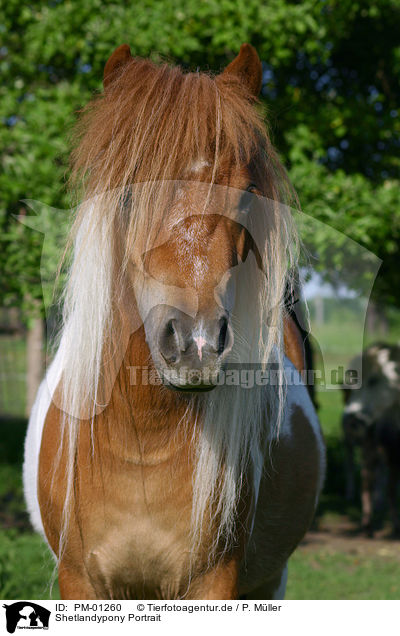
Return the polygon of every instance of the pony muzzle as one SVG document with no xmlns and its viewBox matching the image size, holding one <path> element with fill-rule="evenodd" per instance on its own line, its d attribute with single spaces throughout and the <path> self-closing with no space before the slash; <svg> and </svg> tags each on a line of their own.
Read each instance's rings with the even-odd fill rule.
<svg viewBox="0 0 400 636">
<path fill-rule="evenodd" d="M 210 390 L 216 386 L 218 374 L 226 361 L 233 345 L 233 332 L 227 313 L 222 311 L 212 318 L 198 317 L 194 319 L 180 311 L 175 310 L 166 316 L 159 330 L 157 342 L 158 352 L 162 368 L 160 370 L 166 385 L 174 389 L 185 391 L 195 391 Z"/>
</svg>

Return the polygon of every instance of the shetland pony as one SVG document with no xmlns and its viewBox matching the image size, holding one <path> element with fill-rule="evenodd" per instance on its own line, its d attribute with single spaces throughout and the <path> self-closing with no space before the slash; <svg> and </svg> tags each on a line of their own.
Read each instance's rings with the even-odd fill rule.
<svg viewBox="0 0 400 636">
<path fill-rule="evenodd" d="M 178 68 L 132 57 L 127 44 L 118 48 L 105 65 L 104 90 L 80 115 L 73 154 L 73 181 L 83 184 L 84 194 L 72 231 L 73 256 L 64 298 L 64 315 L 57 354 L 40 389 L 32 413 L 26 439 L 24 477 L 26 499 L 34 527 L 45 537 L 58 562 L 60 593 L 63 598 L 151 598 L 182 599 L 283 598 L 288 559 L 312 520 L 324 473 L 324 448 L 316 413 L 296 370 L 304 367 L 301 335 L 286 314 L 283 300 L 296 260 L 298 243 L 289 208 L 277 201 L 290 201 L 290 189 L 255 104 L 261 84 L 261 64 L 254 48 L 244 43 L 237 58 L 220 74 L 184 73 Z M 255 367 L 267 381 L 270 368 L 280 380 L 245 384 L 231 380 L 235 369 L 248 375 Z M 228 381 L 217 382 L 222 372 Z"/>
<path fill-rule="evenodd" d="M 394 536 L 400 536 L 400 522 L 397 497 L 400 474 L 400 431 L 399 408 L 400 384 L 400 346 L 377 342 L 370 345 L 358 356 L 350 361 L 348 368 L 357 372 L 362 381 L 362 386 L 356 390 L 345 389 L 343 393 L 345 403 L 342 422 L 346 455 L 346 498 L 350 501 L 355 499 L 355 481 L 356 466 L 354 457 L 356 448 L 360 447 L 361 473 L 361 484 L 362 530 L 372 537 L 382 518 L 387 497 Z"/>
</svg>

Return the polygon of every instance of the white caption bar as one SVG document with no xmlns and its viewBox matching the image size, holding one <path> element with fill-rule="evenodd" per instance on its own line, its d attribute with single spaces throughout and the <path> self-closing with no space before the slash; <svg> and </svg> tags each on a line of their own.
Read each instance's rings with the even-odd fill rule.
<svg viewBox="0 0 400 636">
<path fill-rule="evenodd" d="M 111 633 L 115 634 L 154 633 L 167 634 L 204 633 L 204 629 L 209 629 L 211 633 L 223 633 L 224 629 L 233 629 L 235 633 L 249 633 L 253 629 L 278 636 L 290 633 L 307 636 L 349 634 L 353 628 L 364 636 L 374 636 L 398 622 L 400 601 L 115 601 L 111 602 L 79 601 L 19 601 L 5 601 L 1 609 L 0 622 L 1 633 L 12 633 L 18 636 L 34 631 L 49 634 L 87 635 Z"/>
</svg>

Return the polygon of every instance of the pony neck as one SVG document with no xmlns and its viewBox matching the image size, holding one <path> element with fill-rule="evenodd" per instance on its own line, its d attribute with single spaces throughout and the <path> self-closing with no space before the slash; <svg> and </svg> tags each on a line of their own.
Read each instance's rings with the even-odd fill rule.
<svg viewBox="0 0 400 636">
<path fill-rule="evenodd" d="M 189 447 L 196 433 L 196 414 L 199 406 L 195 397 L 173 391 L 156 381 L 157 376 L 144 335 L 144 330 L 142 326 L 130 338 L 128 347 L 113 388 L 110 403 L 103 413 L 96 417 L 98 423 L 104 422 L 107 441 L 113 454 L 135 463 L 151 464 L 165 461 L 166 457 L 177 452 L 177 448 Z"/>
</svg>

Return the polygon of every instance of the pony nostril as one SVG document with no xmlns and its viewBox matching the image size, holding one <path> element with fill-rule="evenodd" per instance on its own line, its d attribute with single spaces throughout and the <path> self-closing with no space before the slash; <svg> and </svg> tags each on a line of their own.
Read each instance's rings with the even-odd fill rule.
<svg viewBox="0 0 400 636">
<path fill-rule="evenodd" d="M 166 326 L 166 334 L 170 336 L 174 335 L 175 333 L 174 320 L 172 319 L 170 320 L 169 320 Z"/>
<path fill-rule="evenodd" d="M 179 357 L 179 336 L 178 331 L 175 325 L 175 320 L 171 318 L 165 325 L 160 338 L 159 343 L 160 352 L 165 361 L 169 364 L 174 364 L 178 361 Z"/>
<path fill-rule="evenodd" d="M 227 338 L 228 324 L 227 320 L 224 316 L 220 321 L 220 330 L 218 340 L 218 350 L 217 348 L 218 355 L 222 355 L 223 351 L 224 353 Z"/>
</svg>

